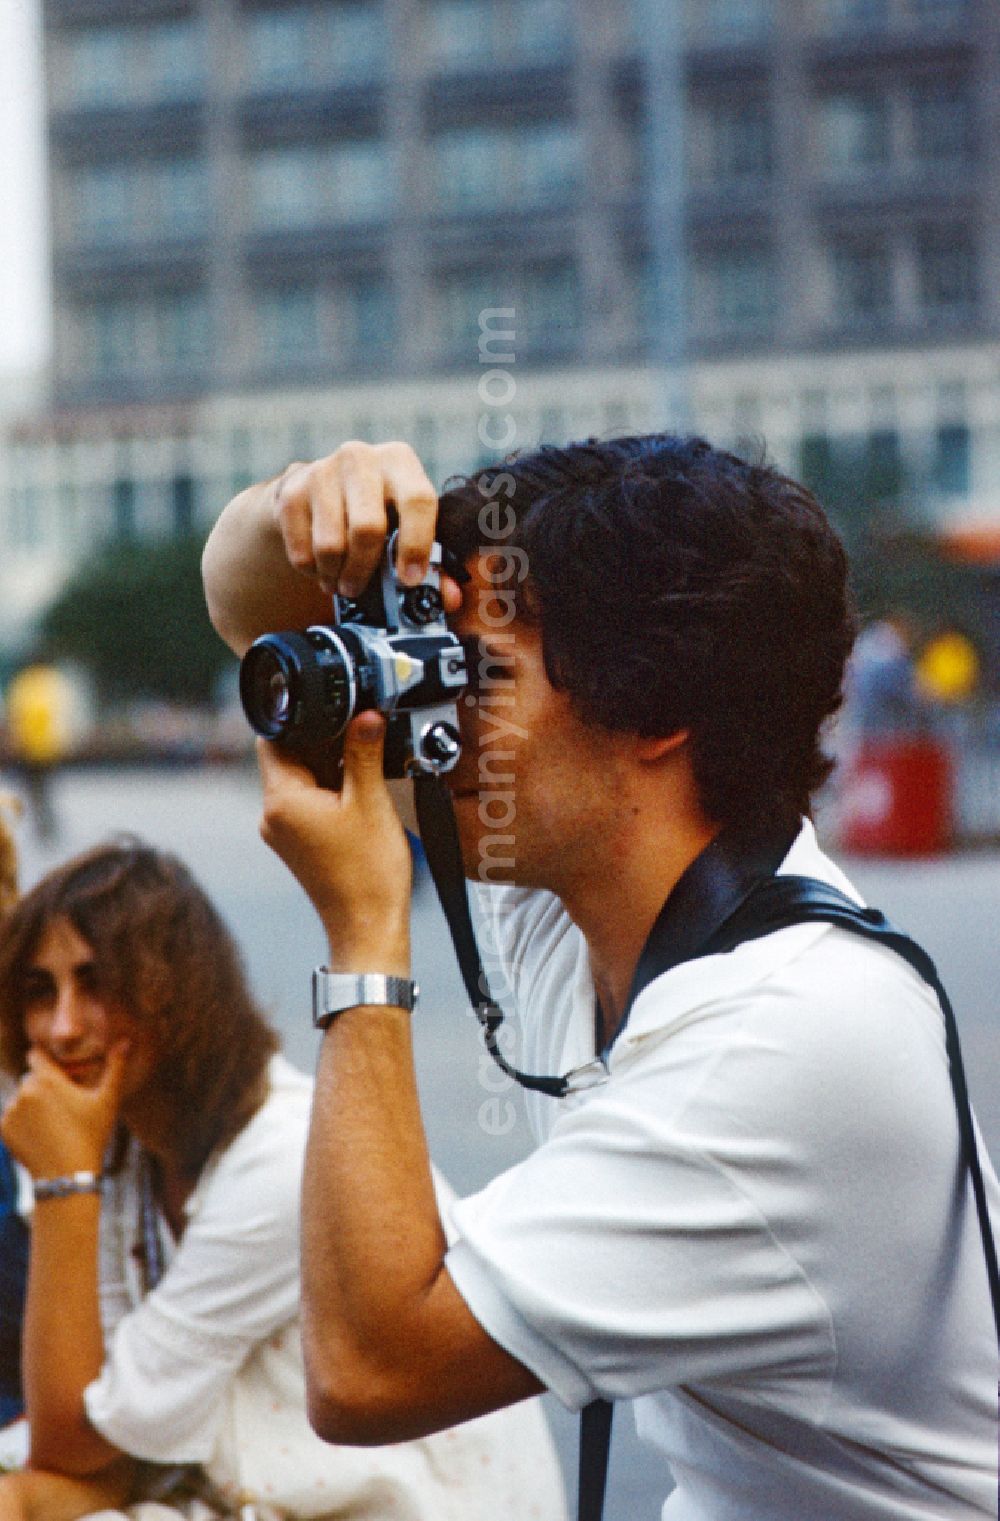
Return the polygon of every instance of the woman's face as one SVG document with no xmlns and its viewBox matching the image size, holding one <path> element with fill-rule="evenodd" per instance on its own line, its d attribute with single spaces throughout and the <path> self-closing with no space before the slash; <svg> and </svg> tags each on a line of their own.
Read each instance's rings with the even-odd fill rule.
<svg viewBox="0 0 1000 1521">
<path fill-rule="evenodd" d="M 156 1060 L 151 1029 L 110 998 L 102 988 L 100 970 L 94 951 L 66 917 L 58 917 L 45 926 L 25 969 L 21 992 L 25 1036 L 29 1046 L 39 1048 L 55 1061 L 71 1081 L 85 1087 L 98 1086 L 104 1071 L 108 1052 L 112 1045 L 126 1036 L 130 1042 L 122 1098 L 127 1099 L 147 1082 Z"/>
</svg>

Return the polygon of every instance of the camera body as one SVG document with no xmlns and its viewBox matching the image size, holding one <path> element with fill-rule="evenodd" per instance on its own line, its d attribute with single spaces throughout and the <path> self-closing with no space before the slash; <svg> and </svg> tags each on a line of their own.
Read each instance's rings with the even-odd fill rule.
<svg viewBox="0 0 1000 1521">
<path fill-rule="evenodd" d="M 262 635 L 247 649 L 240 666 L 240 700 L 254 731 L 280 743 L 310 767 L 322 785 L 339 789 L 343 767 L 343 734 L 356 713 L 372 708 L 387 716 L 384 771 L 391 778 L 450 771 L 460 755 L 457 702 L 469 684 L 466 644 L 447 627 L 440 592 L 441 547 L 434 544 L 428 578 L 415 588 L 402 585 L 395 573 L 395 534 L 386 547 L 377 575 L 358 601 L 334 596 L 332 623 Z"/>
</svg>

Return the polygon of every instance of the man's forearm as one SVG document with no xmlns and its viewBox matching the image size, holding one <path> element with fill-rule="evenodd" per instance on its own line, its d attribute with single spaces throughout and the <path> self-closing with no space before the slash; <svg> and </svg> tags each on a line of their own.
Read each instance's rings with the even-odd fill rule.
<svg viewBox="0 0 1000 1521">
<path fill-rule="evenodd" d="M 352 1426 L 352 1440 L 363 1439 L 353 1421 L 377 1420 L 380 1403 L 390 1412 L 397 1400 L 396 1387 L 419 1350 L 423 1329 L 421 1319 L 428 1294 L 441 1271 L 446 1243 L 438 1211 L 416 1089 L 408 1014 L 401 1010 L 364 1008 L 346 1011 L 326 1034 L 318 1072 L 303 1191 L 303 1277 L 304 1333 L 311 1416 L 323 1435 L 339 1437 L 342 1419 Z"/>
</svg>

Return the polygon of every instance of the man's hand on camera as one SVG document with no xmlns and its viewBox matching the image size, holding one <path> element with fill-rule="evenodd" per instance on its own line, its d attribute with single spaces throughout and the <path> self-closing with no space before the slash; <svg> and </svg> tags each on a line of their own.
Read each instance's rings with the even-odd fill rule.
<svg viewBox="0 0 1000 1521">
<path fill-rule="evenodd" d="M 385 783 L 382 767 L 385 720 L 369 710 L 350 723 L 345 738 L 343 786 L 338 793 L 319 787 L 311 773 L 278 746 L 258 740 L 258 758 L 263 785 L 262 837 L 287 865 L 315 906 L 329 939 L 331 970 L 409 975 L 409 913 L 412 866 L 408 844 Z"/>
<path fill-rule="evenodd" d="M 360 594 L 376 570 L 387 533 L 386 502 L 395 505 L 399 524 L 397 556 L 401 579 L 407 584 L 419 584 L 427 572 L 437 513 L 437 496 L 417 456 L 407 444 L 396 442 L 376 445 L 350 441 L 316 463 L 291 465 L 275 484 L 275 515 L 290 563 L 298 569 L 315 574 L 328 591 L 354 597 Z"/>
<path fill-rule="evenodd" d="M 375 445 L 352 440 L 316 462 L 291 464 L 277 479 L 248 489 L 226 506 L 210 536 L 202 563 L 210 618 L 221 635 L 239 655 L 261 633 L 329 619 L 329 594 L 355 595 L 362 590 L 378 565 L 388 529 L 387 505 L 394 506 L 398 522 L 397 559 L 404 582 L 416 585 L 426 574 L 436 526 L 437 494 L 411 446 L 398 441 Z M 459 586 L 445 575 L 441 588 L 446 611 L 456 612 L 462 601 Z"/>
</svg>

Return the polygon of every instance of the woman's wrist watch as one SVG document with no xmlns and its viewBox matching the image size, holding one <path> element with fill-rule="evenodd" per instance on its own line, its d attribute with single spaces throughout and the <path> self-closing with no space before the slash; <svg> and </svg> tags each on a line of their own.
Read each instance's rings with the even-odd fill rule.
<svg viewBox="0 0 1000 1521">
<path fill-rule="evenodd" d="M 333 973 L 325 967 L 318 967 L 312 973 L 313 1023 L 316 1028 L 325 1030 L 336 1016 L 348 1009 L 360 1006 L 375 1006 L 397 1008 L 411 1011 L 416 1007 L 419 996 L 419 986 L 411 979 L 379 973 Z"/>
</svg>

